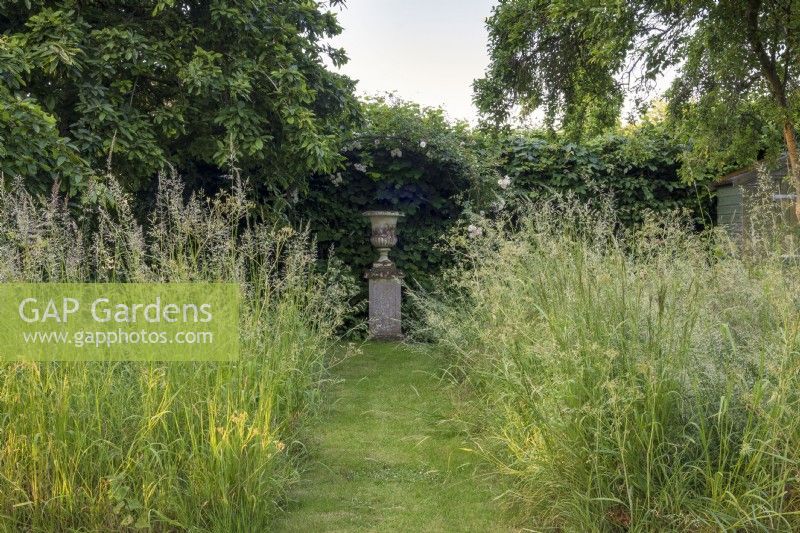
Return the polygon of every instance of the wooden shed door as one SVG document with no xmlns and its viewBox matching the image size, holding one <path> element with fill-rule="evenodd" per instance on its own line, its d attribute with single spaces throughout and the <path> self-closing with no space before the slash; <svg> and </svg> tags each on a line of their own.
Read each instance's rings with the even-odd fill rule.
<svg viewBox="0 0 800 533">
<path fill-rule="evenodd" d="M 724 227 L 732 233 L 740 234 L 742 231 L 743 218 L 742 213 L 743 206 L 741 188 L 737 186 L 720 187 L 717 191 L 717 224 Z"/>
</svg>

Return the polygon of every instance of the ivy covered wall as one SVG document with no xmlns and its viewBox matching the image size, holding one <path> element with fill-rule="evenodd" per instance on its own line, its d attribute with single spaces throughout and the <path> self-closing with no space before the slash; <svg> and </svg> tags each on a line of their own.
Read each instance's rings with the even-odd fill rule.
<svg viewBox="0 0 800 533">
<path fill-rule="evenodd" d="M 510 183 L 506 190 L 513 209 L 513 200 L 546 198 L 554 193 L 573 193 L 579 200 L 592 201 L 603 195 L 611 197 L 620 223 L 628 226 L 639 223 L 646 211 L 663 212 L 684 209 L 690 212 L 699 228 L 711 222 L 710 191 L 706 183 L 687 183 L 680 178 L 681 156 L 687 150 L 664 125 L 646 123 L 640 126 L 601 135 L 581 144 L 562 139 L 531 135 L 512 136 L 501 142 L 499 168 Z"/>
</svg>

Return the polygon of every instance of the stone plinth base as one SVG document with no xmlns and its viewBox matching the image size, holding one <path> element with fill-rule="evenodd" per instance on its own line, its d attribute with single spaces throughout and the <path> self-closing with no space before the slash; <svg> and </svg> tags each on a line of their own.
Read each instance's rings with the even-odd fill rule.
<svg viewBox="0 0 800 533">
<path fill-rule="evenodd" d="M 397 340 L 402 339 L 401 317 L 401 279 L 403 275 L 392 263 L 381 265 L 377 264 L 364 275 L 369 281 L 369 329 L 370 337 L 380 340 Z"/>
</svg>

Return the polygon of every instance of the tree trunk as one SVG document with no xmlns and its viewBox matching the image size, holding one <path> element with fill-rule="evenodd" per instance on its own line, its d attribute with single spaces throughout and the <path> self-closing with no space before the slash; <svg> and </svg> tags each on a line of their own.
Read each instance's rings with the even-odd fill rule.
<svg viewBox="0 0 800 533">
<path fill-rule="evenodd" d="M 796 218 L 800 223 L 800 155 L 798 151 L 797 141 L 794 127 L 789 118 L 784 120 L 783 133 L 787 151 L 787 156 L 790 174 L 795 191 L 796 196 L 794 204 Z"/>
<path fill-rule="evenodd" d="M 767 52 L 761 38 L 758 18 L 762 0 L 748 0 L 745 10 L 745 16 L 747 24 L 747 38 L 772 95 L 783 116 L 783 134 L 786 147 L 790 174 L 796 195 L 794 206 L 795 216 L 800 223 L 800 155 L 798 149 L 795 128 L 792 122 L 786 91 L 786 79 L 781 80 L 775 60 Z"/>
</svg>

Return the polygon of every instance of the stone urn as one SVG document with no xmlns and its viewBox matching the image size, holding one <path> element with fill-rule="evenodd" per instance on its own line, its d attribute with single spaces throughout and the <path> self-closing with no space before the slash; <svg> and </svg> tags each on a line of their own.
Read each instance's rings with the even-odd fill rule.
<svg viewBox="0 0 800 533">
<path fill-rule="evenodd" d="M 373 266 L 386 266 L 392 264 L 388 256 L 390 249 L 396 245 L 397 241 L 396 230 L 398 219 L 404 215 L 399 212 L 393 211 L 368 211 L 362 214 L 370 219 L 372 230 L 370 242 L 379 251 L 379 257 Z"/>
<path fill-rule="evenodd" d="M 401 280 L 404 274 L 397 269 L 388 256 L 390 249 L 397 244 L 397 235 L 396 231 L 398 219 L 404 216 L 400 213 L 393 211 L 369 211 L 362 214 L 370 219 L 372 230 L 370 242 L 377 249 L 379 256 L 365 275 L 369 284 L 369 329 L 371 337 L 380 340 L 398 340 L 402 338 L 401 317 L 402 287 Z"/>
</svg>

